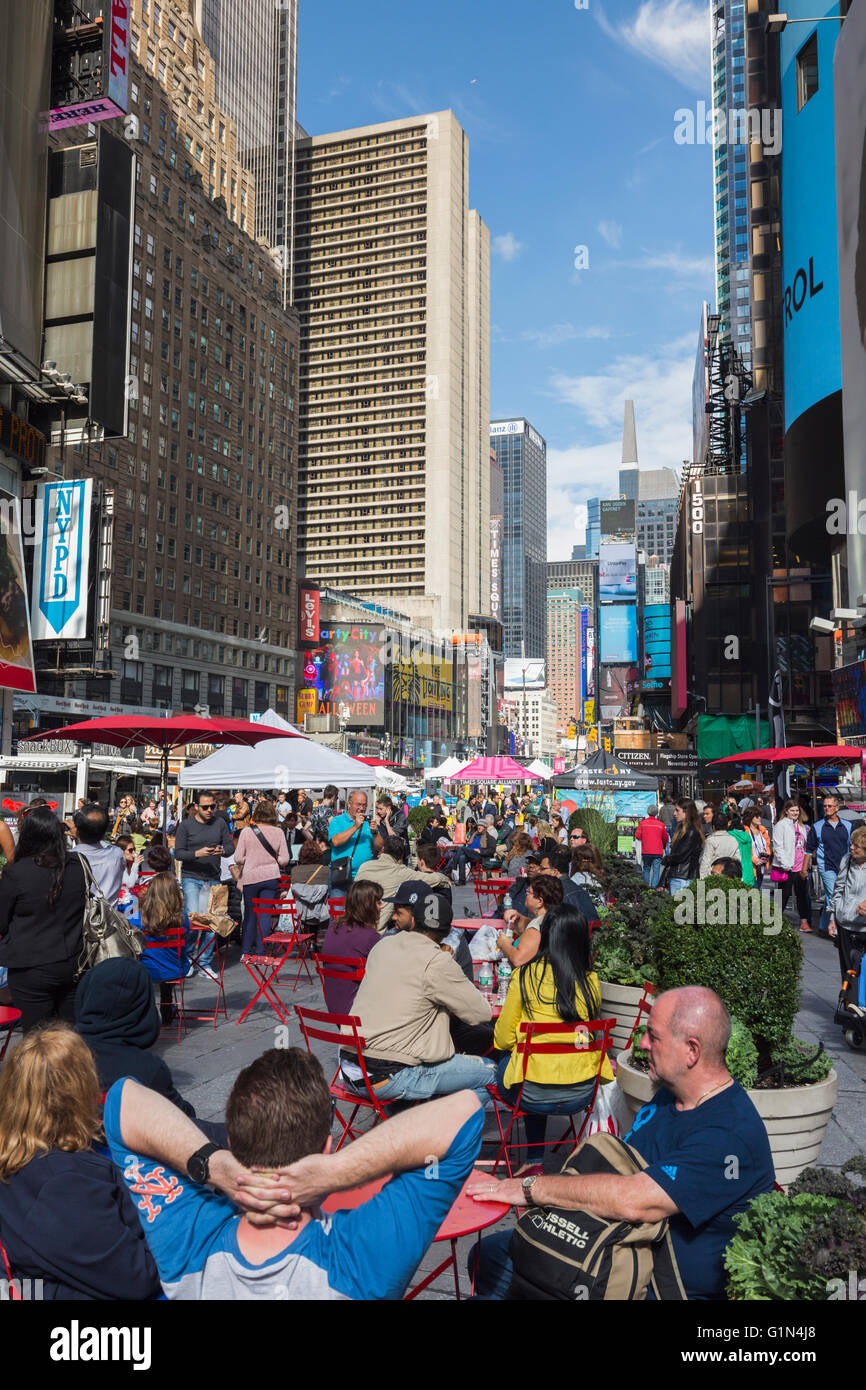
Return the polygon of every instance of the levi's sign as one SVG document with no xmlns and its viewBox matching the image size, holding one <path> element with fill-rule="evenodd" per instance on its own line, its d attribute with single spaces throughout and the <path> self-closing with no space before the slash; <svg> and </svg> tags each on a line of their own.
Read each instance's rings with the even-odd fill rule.
<svg viewBox="0 0 866 1390">
<path fill-rule="evenodd" d="M 90 525 L 93 485 L 92 479 L 44 484 L 38 490 L 40 526 L 35 537 L 31 620 L 33 640 L 78 639 L 87 637 L 90 555 Z"/>
</svg>

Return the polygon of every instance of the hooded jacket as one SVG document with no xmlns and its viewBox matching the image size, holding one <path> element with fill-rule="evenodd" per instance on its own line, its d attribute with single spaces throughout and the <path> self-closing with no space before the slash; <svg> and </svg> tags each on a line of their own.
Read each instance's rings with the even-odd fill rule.
<svg viewBox="0 0 866 1390">
<path fill-rule="evenodd" d="M 857 908 L 866 898 L 866 864 L 858 865 L 846 854 L 840 865 L 830 905 L 831 914 L 836 922 L 845 926 L 848 930 L 860 933 L 866 932 L 866 916 L 858 915 Z"/>
<path fill-rule="evenodd" d="M 160 1035 L 160 1018 L 153 996 L 153 984 L 144 966 L 131 958 L 118 958 L 102 962 L 84 974 L 78 986 L 75 1002 L 76 1030 L 87 1042 L 94 1056 L 102 1090 L 106 1092 L 117 1079 L 130 1077 L 169 1099 L 191 1118 L 195 1118 L 195 1110 L 175 1089 L 169 1069 L 163 1060 L 149 1051 Z"/>
</svg>

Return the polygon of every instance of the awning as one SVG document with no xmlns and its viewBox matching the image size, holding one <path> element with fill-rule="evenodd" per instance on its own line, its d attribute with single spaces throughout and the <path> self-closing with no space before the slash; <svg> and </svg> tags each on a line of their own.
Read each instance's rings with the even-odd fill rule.
<svg viewBox="0 0 866 1390">
<path fill-rule="evenodd" d="M 27 753 L 12 755 L 0 755 L 0 771 L 21 772 L 59 772 L 77 770 L 80 760 L 73 756 L 58 754 L 42 754 L 28 751 Z M 136 759 L 101 755 L 89 759 L 91 770 L 126 776 L 136 776 L 153 775 L 153 769 Z"/>
</svg>

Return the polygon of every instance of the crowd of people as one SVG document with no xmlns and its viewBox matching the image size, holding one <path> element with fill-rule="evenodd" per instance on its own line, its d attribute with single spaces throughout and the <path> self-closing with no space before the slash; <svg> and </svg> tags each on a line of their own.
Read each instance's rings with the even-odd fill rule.
<svg viewBox="0 0 866 1390">
<path fill-rule="evenodd" d="M 7 972 L 2 999 L 21 1011 L 22 1038 L 0 1069 L 0 1238 L 16 1276 L 42 1279 L 53 1298 L 399 1298 L 467 1178 L 475 1199 L 594 1213 L 624 1223 L 667 1222 L 686 1297 L 722 1297 L 722 1256 L 737 1212 L 774 1182 L 767 1135 L 750 1100 L 724 1066 L 731 1019 L 709 990 L 674 990 L 654 1001 L 644 1044 L 658 1091 L 625 1138 L 641 1159 L 642 1172 L 616 1178 L 544 1173 L 541 1162 L 549 1117 L 579 1115 L 614 1075 L 608 1058 L 575 1046 L 568 1055 L 522 1054 L 523 1025 L 578 1025 L 599 1018 L 601 991 L 592 963 L 591 933 L 610 902 L 604 861 L 583 832 L 546 799 L 471 795 L 452 808 L 434 794 L 426 829 L 410 835 L 407 800 L 351 792 L 343 805 L 336 786 L 321 795 L 199 792 L 180 812 L 155 798 L 139 810 L 128 797 L 113 811 L 84 802 L 65 823 L 46 805 L 27 807 L 0 879 L 0 964 Z M 289 881 L 300 923 L 315 940 L 328 1014 L 356 1018 L 361 1054 L 347 1032 L 337 1074 L 348 1095 L 373 1096 L 387 1119 L 333 1153 L 330 1086 L 316 1057 L 292 1047 L 268 1050 L 237 1075 L 221 1122 L 199 1120 L 154 1047 L 173 978 L 211 970 L 217 936 L 193 955 L 190 916 L 208 912 L 213 888 L 226 884 L 243 955 L 263 950 L 252 899 L 279 899 Z M 793 800 L 778 815 L 766 804 L 707 807 L 664 798 L 636 829 L 647 883 L 673 893 L 699 877 L 722 872 L 758 885 L 769 872 L 810 926 L 804 894 L 814 861 L 828 895 L 821 929 L 838 936 L 843 970 L 866 923 L 866 831 L 839 817 L 839 802 L 827 796 L 821 819 L 809 826 Z M 508 878 L 496 951 L 512 973 L 499 1009 L 480 991 L 466 933 L 454 927 L 454 892 L 470 872 L 487 868 Z M 80 976 L 81 925 L 91 881 L 144 935 L 141 958 L 105 960 Z M 509 1229 L 484 1238 L 473 1272 L 481 1298 L 537 1297 Z M 487 1112 L 518 1103 L 525 1117 L 526 1160 L 504 1181 L 477 1176 Z M 363 1206 L 322 1217 L 323 1199 L 388 1176 L 392 1179 Z M 724 1180 L 733 1143 L 738 1157 L 737 1181 Z"/>
</svg>

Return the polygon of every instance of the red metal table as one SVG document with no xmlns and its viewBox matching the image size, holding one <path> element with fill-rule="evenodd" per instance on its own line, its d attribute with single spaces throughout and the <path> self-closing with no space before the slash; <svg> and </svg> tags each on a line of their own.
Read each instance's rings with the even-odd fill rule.
<svg viewBox="0 0 866 1390">
<path fill-rule="evenodd" d="M 454 1273 L 456 1300 L 461 1299 L 457 1258 L 457 1240 L 470 1235 L 476 1235 L 479 1243 L 482 1232 L 502 1219 L 510 1209 L 510 1204 L 493 1201 L 477 1202 L 467 1195 L 466 1188 L 472 1182 L 489 1178 L 489 1174 L 479 1170 L 471 1172 L 434 1238 L 434 1244 L 445 1241 L 450 1243 L 450 1253 L 442 1263 L 404 1296 L 404 1301 L 412 1301 L 450 1266 Z M 322 1204 L 323 1211 L 331 1213 L 340 1210 L 355 1209 L 377 1194 L 390 1179 L 389 1175 L 356 1188 L 330 1195 Z"/>
<path fill-rule="evenodd" d="M 497 932 L 504 931 L 507 925 L 504 919 L 494 918 L 485 918 L 458 919 L 453 920 L 451 926 L 454 928 L 466 931 L 476 931 L 483 926 L 490 926 Z"/>
</svg>

